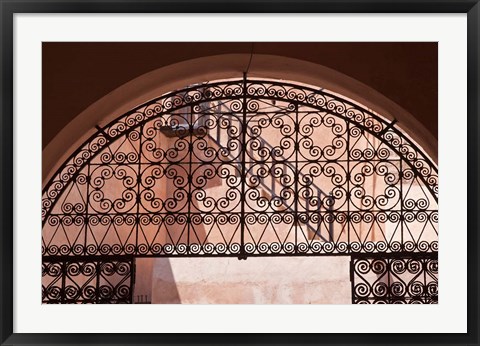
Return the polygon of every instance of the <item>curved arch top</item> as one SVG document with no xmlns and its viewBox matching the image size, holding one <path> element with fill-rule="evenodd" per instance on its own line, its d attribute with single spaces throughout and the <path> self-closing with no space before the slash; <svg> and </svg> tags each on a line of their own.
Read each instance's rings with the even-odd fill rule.
<svg viewBox="0 0 480 346">
<path fill-rule="evenodd" d="M 167 93 L 132 109 L 101 127 L 82 144 L 59 169 L 45 187 L 42 202 L 43 232 L 43 254 L 48 255 L 225 256 L 344 254 L 371 252 L 437 251 L 438 179 L 436 165 L 397 125 L 354 101 L 317 87 L 271 79 L 246 78 L 205 82 Z"/>
<path fill-rule="evenodd" d="M 262 77 L 283 80 L 289 80 L 321 87 L 353 100 L 390 120 L 396 120 L 401 128 L 436 162 L 437 158 L 437 140 L 416 118 L 404 109 L 372 88 L 348 76 L 324 66 L 301 60 L 278 56 L 254 54 L 250 62 L 250 54 L 225 54 L 189 60 L 155 70 L 138 77 L 106 95 L 101 99 L 89 107 L 68 124 L 46 147 L 43 152 L 42 176 L 45 184 L 62 162 L 66 160 L 69 154 L 95 132 L 95 126 L 101 126 L 111 121 L 120 114 L 125 113 L 143 103 L 170 91 L 179 89 L 198 82 L 240 77 L 249 65 L 248 76 L 253 77 Z"/>
</svg>

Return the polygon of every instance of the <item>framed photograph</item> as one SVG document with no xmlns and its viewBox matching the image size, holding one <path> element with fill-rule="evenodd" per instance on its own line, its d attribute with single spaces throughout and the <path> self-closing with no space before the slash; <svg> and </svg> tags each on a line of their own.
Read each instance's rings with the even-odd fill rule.
<svg viewBox="0 0 480 346">
<path fill-rule="evenodd" d="M 479 24 L 480 6 L 477 1 L 417 2 L 214 2 L 40 2 L 2 1 L 2 69 L 1 240 L 2 252 L 1 345 L 34 344 L 313 344 L 478 344 L 478 215 Z"/>
</svg>

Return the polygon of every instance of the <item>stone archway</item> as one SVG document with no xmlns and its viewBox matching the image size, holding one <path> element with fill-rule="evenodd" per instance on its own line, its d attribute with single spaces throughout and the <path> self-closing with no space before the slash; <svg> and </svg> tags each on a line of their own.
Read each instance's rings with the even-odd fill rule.
<svg viewBox="0 0 480 346">
<path fill-rule="evenodd" d="M 155 70 L 138 77 L 106 95 L 81 113 L 64 128 L 46 147 L 43 151 L 42 173 L 44 185 L 73 150 L 79 146 L 96 131 L 94 126 L 101 126 L 141 104 L 160 95 L 200 81 L 209 81 L 228 78 L 239 78 L 249 65 L 249 76 L 295 81 L 311 85 L 316 85 L 356 101 L 371 110 L 383 116 L 390 121 L 396 119 L 407 135 L 411 138 L 436 162 L 437 158 L 437 139 L 410 113 L 372 88 L 344 74 L 324 66 L 301 60 L 271 55 L 254 54 L 250 62 L 250 54 L 225 54 L 188 60 Z"/>
</svg>

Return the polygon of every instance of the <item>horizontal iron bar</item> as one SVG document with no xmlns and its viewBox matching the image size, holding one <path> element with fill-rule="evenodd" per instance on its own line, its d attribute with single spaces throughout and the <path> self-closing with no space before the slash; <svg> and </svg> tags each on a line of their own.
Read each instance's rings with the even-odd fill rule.
<svg viewBox="0 0 480 346">
<path fill-rule="evenodd" d="M 133 261 L 136 256 L 132 255 L 74 255 L 70 256 L 66 255 L 61 255 L 57 256 L 53 255 L 49 256 L 42 256 L 42 263 L 49 262 L 64 262 L 69 261 L 67 262 L 78 261 L 109 261 Z"/>
<path fill-rule="evenodd" d="M 274 254 L 246 253 L 245 255 L 249 257 L 314 257 L 337 256 L 350 256 L 356 259 L 360 259 L 377 258 L 381 259 L 390 258 L 420 258 L 425 257 L 438 259 L 438 252 L 411 252 L 403 251 L 401 252 L 389 252 L 367 253 L 354 253 L 350 252 L 340 253 L 304 253 L 300 252 L 294 253 Z M 184 258 L 205 257 L 212 257 L 227 258 L 238 257 L 240 253 L 223 254 L 161 254 L 163 255 L 140 254 L 129 256 L 106 255 L 84 256 L 45 256 L 41 258 L 43 262 L 80 261 L 96 260 L 97 261 L 111 261 L 124 259 L 125 261 L 140 258 L 176 258 L 180 257 Z"/>
<path fill-rule="evenodd" d="M 362 253 L 350 253 L 352 259 L 380 259 L 401 258 L 409 258 L 416 259 L 423 258 L 438 259 L 438 252 L 411 252 L 403 251 L 401 252 L 396 252 Z"/>
</svg>

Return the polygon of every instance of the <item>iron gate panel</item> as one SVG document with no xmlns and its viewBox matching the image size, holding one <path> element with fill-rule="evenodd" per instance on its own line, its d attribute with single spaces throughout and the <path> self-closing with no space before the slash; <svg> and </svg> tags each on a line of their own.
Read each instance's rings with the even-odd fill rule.
<svg viewBox="0 0 480 346">
<path fill-rule="evenodd" d="M 97 257 L 93 256 L 73 257 L 44 257 L 42 261 L 42 303 L 49 304 L 66 304 L 70 303 L 81 304 L 91 303 L 96 304 L 107 304 L 132 303 L 135 272 L 135 263 L 133 257 L 119 256 Z"/>
<path fill-rule="evenodd" d="M 365 254 L 352 256 L 350 267 L 352 290 L 352 304 L 438 304 L 438 253 L 430 253 L 414 254 L 410 253 L 380 254 L 375 255 Z"/>
<path fill-rule="evenodd" d="M 437 167 L 396 125 L 354 102 L 323 90 L 281 81 L 243 79 L 197 84 L 165 95 L 137 108 L 101 128 L 61 166 L 45 187 L 42 202 L 43 233 L 42 253 L 46 256 L 132 255 L 137 256 L 218 256 L 317 255 L 387 252 L 437 252 L 438 192 Z M 215 189 L 215 184 L 223 186 L 223 190 Z"/>
<path fill-rule="evenodd" d="M 42 252 L 43 258 L 42 301 L 46 303 L 132 303 L 135 267 L 134 257 L 211 256 L 234 256 L 242 259 L 253 256 L 351 255 L 352 302 L 357 303 L 435 303 L 437 299 L 438 178 L 436 166 L 396 125 L 353 101 L 318 88 L 281 81 L 246 79 L 198 84 L 163 95 L 136 108 L 97 130 L 57 171 L 44 188 L 42 199 Z"/>
</svg>

